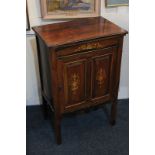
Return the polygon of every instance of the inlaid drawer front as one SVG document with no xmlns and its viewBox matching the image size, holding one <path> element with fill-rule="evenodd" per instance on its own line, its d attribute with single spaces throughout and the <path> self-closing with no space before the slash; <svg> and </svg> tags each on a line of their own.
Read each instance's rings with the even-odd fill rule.
<svg viewBox="0 0 155 155">
<path fill-rule="evenodd" d="M 78 52 L 86 50 L 89 50 L 103 48 L 104 46 L 104 44 L 103 44 L 98 41 L 98 42 L 87 43 L 80 45 L 73 50 L 74 52 Z"/>
<path fill-rule="evenodd" d="M 109 39 L 101 39 L 93 41 L 88 41 L 87 43 L 83 43 L 77 44 L 73 46 L 62 47 L 58 47 L 56 50 L 57 54 L 57 56 L 63 56 L 75 53 L 78 53 L 90 50 L 100 49 L 104 49 L 103 48 L 115 45 L 119 42 L 118 41 L 116 38 L 113 38 Z"/>
</svg>

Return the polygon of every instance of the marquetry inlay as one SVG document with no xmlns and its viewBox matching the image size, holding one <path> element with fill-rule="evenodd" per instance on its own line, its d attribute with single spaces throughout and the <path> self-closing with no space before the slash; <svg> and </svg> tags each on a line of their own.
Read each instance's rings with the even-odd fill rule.
<svg viewBox="0 0 155 155">
<path fill-rule="evenodd" d="M 71 76 L 71 88 L 72 94 L 76 95 L 74 94 L 76 94 L 78 89 L 79 89 L 80 81 L 79 75 L 75 73 Z"/>
<path fill-rule="evenodd" d="M 100 68 L 97 73 L 96 78 L 96 79 L 98 82 L 99 87 L 101 88 L 105 81 L 106 77 L 106 73 L 104 69 L 102 68 Z"/>
<path fill-rule="evenodd" d="M 96 43 L 89 43 L 81 45 L 77 48 L 76 47 L 75 51 L 81 51 L 85 50 L 96 49 L 101 48 L 104 46 L 98 42 L 94 42 Z"/>
</svg>

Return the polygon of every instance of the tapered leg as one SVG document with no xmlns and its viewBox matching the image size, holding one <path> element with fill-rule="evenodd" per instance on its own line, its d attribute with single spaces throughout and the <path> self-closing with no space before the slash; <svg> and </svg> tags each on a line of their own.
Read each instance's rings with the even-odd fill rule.
<svg viewBox="0 0 155 155">
<path fill-rule="evenodd" d="M 58 145 L 61 144 L 61 117 L 55 114 L 54 123 L 55 133 L 56 141 Z"/>
<path fill-rule="evenodd" d="M 48 117 L 48 111 L 47 102 L 43 96 L 42 99 L 42 103 L 43 109 L 44 119 L 47 119 Z"/>
<path fill-rule="evenodd" d="M 110 121 L 111 125 L 115 125 L 116 121 L 117 105 L 117 100 L 113 101 L 111 108 L 111 116 Z"/>
</svg>

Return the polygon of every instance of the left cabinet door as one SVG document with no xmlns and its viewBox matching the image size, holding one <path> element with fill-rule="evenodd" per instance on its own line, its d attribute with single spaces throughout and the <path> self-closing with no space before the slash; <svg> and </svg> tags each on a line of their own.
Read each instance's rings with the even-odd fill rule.
<svg viewBox="0 0 155 155">
<path fill-rule="evenodd" d="M 58 58 L 57 65 L 58 71 L 59 95 L 59 99 L 61 106 L 61 108 L 65 110 L 69 109 L 73 109 L 77 107 L 78 106 L 85 104 L 85 101 L 87 97 L 86 89 L 87 87 L 87 59 L 79 55 L 77 56 L 70 56 Z"/>
</svg>

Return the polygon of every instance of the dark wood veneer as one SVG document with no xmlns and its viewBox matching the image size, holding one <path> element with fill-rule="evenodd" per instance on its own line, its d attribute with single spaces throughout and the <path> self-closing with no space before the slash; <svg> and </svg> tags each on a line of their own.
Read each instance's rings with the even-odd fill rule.
<svg viewBox="0 0 155 155">
<path fill-rule="evenodd" d="M 122 54 L 123 38 L 127 32 L 121 28 L 107 20 L 101 17 L 97 17 L 93 18 L 79 19 L 73 21 L 47 25 L 35 27 L 33 29 L 36 34 L 37 43 L 40 74 L 42 90 L 43 104 L 45 116 L 47 112 L 46 109 L 47 109 L 46 105 L 49 104 L 54 114 L 54 124 L 57 144 L 61 144 L 61 123 L 62 115 L 66 113 L 106 103 L 110 101 L 112 102 L 111 115 L 111 123 L 114 124 L 116 119 L 116 113 L 118 89 L 119 85 L 120 72 L 121 58 Z"/>
</svg>

